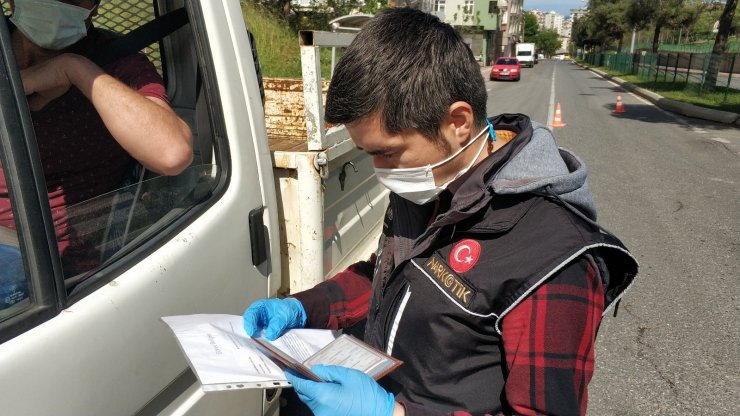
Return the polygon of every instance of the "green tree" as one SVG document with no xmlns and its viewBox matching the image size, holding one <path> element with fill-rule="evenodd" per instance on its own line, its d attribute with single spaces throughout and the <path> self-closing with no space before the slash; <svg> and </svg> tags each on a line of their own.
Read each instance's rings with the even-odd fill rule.
<svg viewBox="0 0 740 416">
<path fill-rule="evenodd" d="M 617 51 L 621 52 L 624 35 L 631 28 L 626 22 L 625 15 L 629 5 L 628 0 L 592 0 L 589 4 L 589 13 L 586 20 L 586 29 L 592 43 L 600 46 L 602 50 L 610 46 L 613 42 L 617 41 Z"/>
<path fill-rule="evenodd" d="M 312 0 L 310 7 L 297 7 L 293 5 L 291 0 L 243 0 L 241 1 L 254 4 L 260 6 L 277 18 L 283 20 L 288 23 L 293 30 L 330 30 L 328 22 L 337 17 L 343 16 L 348 14 L 355 10 L 364 10 L 364 6 L 369 9 L 377 9 L 381 10 L 387 7 L 387 0 L 371 0 L 371 3 L 367 3 L 363 6 L 359 0 Z"/>
<path fill-rule="evenodd" d="M 720 4 L 706 5 L 700 4 L 699 11 L 696 21 L 690 30 L 689 41 L 711 39 L 714 35 L 713 30 L 715 22 L 717 22 L 722 14 L 723 9 Z"/>
<path fill-rule="evenodd" d="M 710 59 L 710 64 L 707 70 L 705 85 L 712 89 L 715 87 L 719 70 L 719 65 L 726 46 L 727 39 L 732 27 L 732 24 L 737 4 L 737 0 L 727 0 L 722 14 L 719 21 L 719 26 L 712 52 L 712 59 Z"/>
<path fill-rule="evenodd" d="M 542 53 L 548 56 L 555 54 L 562 44 L 559 36 L 556 30 L 550 29 L 540 31 L 535 37 L 534 40 L 538 53 Z"/>
<path fill-rule="evenodd" d="M 609 40 L 605 31 L 601 30 L 598 18 L 593 13 L 589 12 L 590 13 L 575 21 L 572 29 L 571 36 L 576 46 L 582 47 L 585 49 L 590 49 L 596 47 L 603 51 Z"/>
<path fill-rule="evenodd" d="M 364 13 L 372 14 L 374 15 L 388 8 L 388 0 L 365 0 L 360 10 Z"/>
<path fill-rule="evenodd" d="M 524 18 L 524 30 L 523 37 L 525 42 L 533 42 L 537 35 L 539 31 L 539 26 L 537 17 L 534 13 L 530 12 L 525 12 L 523 16 Z"/>
<path fill-rule="evenodd" d="M 585 50 L 589 49 L 594 44 L 590 42 L 589 31 L 589 22 L 587 16 L 585 16 L 578 19 L 574 20 L 571 32 L 571 40 L 576 46 Z"/>
<path fill-rule="evenodd" d="M 626 19 L 628 24 L 638 29 L 642 29 L 650 26 L 653 27 L 653 32 L 652 51 L 657 52 L 660 41 L 660 34 L 663 29 L 674 29 L 690 25 L 696 20 L 697 16 L 694 12 L 696 6 L 693 1 L 689 2 L 686 0 L 631 0 L 626 13 Z"/>
</svg>

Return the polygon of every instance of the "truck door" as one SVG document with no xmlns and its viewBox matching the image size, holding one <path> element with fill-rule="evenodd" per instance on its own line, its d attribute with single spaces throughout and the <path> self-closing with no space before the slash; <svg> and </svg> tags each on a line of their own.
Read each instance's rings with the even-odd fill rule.
<svg viewBox="0 0 740 416">
<path fill-rule="evenodd" d="M 189 123 L 194 133 L 196 153 L 193 165 L 177 177 L 163 177 L 144 172 L 129 185 L 70 207 L 68 215 L 97 257 L 86 270 L 73 274 L 65 268 L 58 247 L 37 140 L 12 49 L 8 24 L 0 18 L 0 165 L 8 190 L 0 193 L 11 202 L 14 224 L 0 235 L 0 261 L 17 266 L 13 280 L 0 273 L 0 283 L 12 280 L 3 295 L 7 298 L 0 311 L 0 401 L 3 415 L 262 415 L 275 411 L 274 396 L 259 390 L 245 390 L 204 395 L 160 317 L 196 313 L 240 313 L 253 300 L 274 295 L 279 285 L 280 265 L 278 244 L 268 231 L 277 229 L 275 194 L 263 119 L 262 105 L 248 38 L 238 1 L 102 2 L 97 25 L 106 14 L 116 23 L 116 13 L 152 17 L 185 6 L 190 23 L 157 43 L 157 56 L 173 108 Z"/>
</svg>

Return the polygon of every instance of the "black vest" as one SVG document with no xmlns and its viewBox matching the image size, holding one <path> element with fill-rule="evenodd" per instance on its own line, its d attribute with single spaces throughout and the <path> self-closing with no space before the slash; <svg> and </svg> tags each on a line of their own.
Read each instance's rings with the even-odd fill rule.
<svg viewBox="0 0 740 416">
<path fill-rule="evenodd" d="M 508 312 L 551 276 L 579 256 L 590 255 L 603 282 L 607 308 L 616 302 L 637 273 L 637 263 L 618 239 L 587 222 L 554 199 L 530 194 L 509 196 L 493 196 L 485 207 L 460 222 L 430 229 L 415 241 L 411 252 L 403 259 L 393 259 L 398 231 L 393 222 L 393 210 L 414 209 L 394 194 L 391 199 L 373 280 L 373 293 L 369 307 L 365 338 L 367 342 L 403 361 L 404 365 L 380 381 L 399 398 L 446 411 L 464 409 L 476 414 L 495 413 L 501 410 L 501 399 L 504 383 L 500 321 Z M 480 256 L 468 271 L 456 272 L 467 259 L 467 245 L 476 245 Z"/>
</svg>

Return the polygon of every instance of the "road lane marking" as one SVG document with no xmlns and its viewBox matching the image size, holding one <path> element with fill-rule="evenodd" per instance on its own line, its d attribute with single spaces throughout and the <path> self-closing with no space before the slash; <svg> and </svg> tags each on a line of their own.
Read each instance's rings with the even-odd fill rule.
<svg viewBox="0 0 740 416">
<path fill-rule="evenodd" d="M 710 140 L 718 142 L 725 144 L 730 144 L 731 142 L 729 140 L 721 138 L 716 137 L 714 138 L 710 138 Z"/>
<path fill-rule="evenodd" d="M 551 82 L 551 87 L 549 105 L 547 121 L 547 126 L 551 126 L 553 123 L 554 112 L 555 90 L 555 77 L 557 65 L 553 65 L 553 72 Z"/>
<path fill-rule="evenodd" d="M 707 178 L 712 181 L 724 183 L 729 184 L 735 184 L 735 182 L 731 180 L 723 179 L 722 178 L 710 177 L 711 178 Z"/>
<path fill-rule="evenodd" d="M 630 92 L 627 94 L 636 99 L 644 104 L 648 105 L 652 105 L 652 103 L 651 102 L 636 94 L 631 92 Z"/>
</svg>

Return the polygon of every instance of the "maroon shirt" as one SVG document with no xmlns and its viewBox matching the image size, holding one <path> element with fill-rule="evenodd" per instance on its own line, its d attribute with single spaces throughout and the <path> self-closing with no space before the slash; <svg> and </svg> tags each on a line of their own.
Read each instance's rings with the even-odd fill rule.
<svg viewBox="0 0 740 416">
<path fill-rule="evenodd" d="M 93 217 L 106 216 L 105 211 L 110 211 L 110 204 L 104 200 L 84 216 L 80 209 L 69 207 L 119 188 L 133 167 L 135 162 L 110 134 L 92 104 L 78 89 L 73 87 L 66 94 L 51 102 L 41 110 L 31 113 L 36 138 L 44 172 L 51 209 L 60 252 L 67 276 L 89 270 L 97 265 L 99 256 L 88 234 L 98 230 L 76 227 L 74 221 L 82 225 Z M 145 96 L 167 100 L 163 82 L 154 65 L 142 54 L 135 54 L 120 59 L 104 67 L 106 72 Z M 4 171 L 0 168 L 0 226 L 15 228 Z"/>
</svg>

